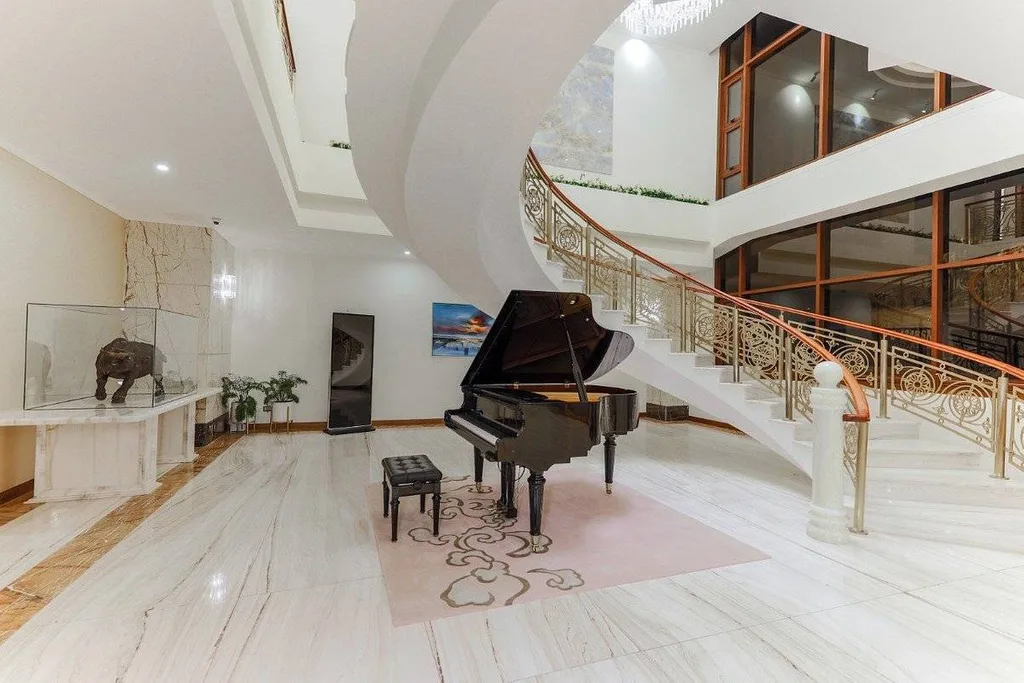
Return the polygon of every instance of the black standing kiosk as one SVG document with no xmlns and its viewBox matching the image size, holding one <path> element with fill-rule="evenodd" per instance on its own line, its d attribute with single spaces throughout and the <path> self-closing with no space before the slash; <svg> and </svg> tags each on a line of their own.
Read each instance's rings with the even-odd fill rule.
<svg viewBox="0 0 1024 683">
<path fill-rule="evenodd" d="M 374 316 L 361 314 L 337 313 L 333 313 L 328 425 L 325 432 L 331 435 L 372 431 L 371 420 L 373 365 Z"/>
</svg>

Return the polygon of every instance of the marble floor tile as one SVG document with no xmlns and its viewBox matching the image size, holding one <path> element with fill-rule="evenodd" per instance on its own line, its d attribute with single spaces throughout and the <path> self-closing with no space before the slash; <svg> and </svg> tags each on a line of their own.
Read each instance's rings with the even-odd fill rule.
<svg viewBox="0 0 1024 683">
<path fill-rule="evenodd" d="M 615 658 L 592 664 L 516 681 L 513 683 L 683 683 L 687 679 L 674 678 L 645 654 L 640 653 Z"/>
<path fill-rule="evenodd" d="M 887 679 L 872 668 L 833 648 L 810 632 L 791 621 L 787 620 L 729 632 L 650 650 L 645 653 L 672 681 L 756 681 L 760 683 L 813 683 L 829 681 L 888 683 Z"/>
<path fill-rule="evenodd" d="M 594 606 L 619 628 L 642 650 L 709 635 L 782 618 L 784 615 L 715 573 L 716 569 L 669 578 L 637 583 L 589 592 L 580 596 L 583 601 Z"/>
<path fill-rule="evenodd" d="M 932 605 L 998 632 L 1024 644 L 1024 569 L 1012 569 L 947 583 L 915 591 L 910 594 Z"/>
<path fill-rule="evenodd" d="M 793 618 L 796 622 L 825 640 L 833 647 L 866 664 L 873 666 L 879 673 L 896 682 L 913 681 L 971 683 L 1020 681 L 1024 665 L 1024 645 L 910 595 L 902 594 Z"/>
</svg>

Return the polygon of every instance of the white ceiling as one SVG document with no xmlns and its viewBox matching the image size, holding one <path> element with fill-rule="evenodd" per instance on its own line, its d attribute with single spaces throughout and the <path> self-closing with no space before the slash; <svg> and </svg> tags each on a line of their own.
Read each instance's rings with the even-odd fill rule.
<svg viewBox="0 0 1024 683">
<path fill-rule="evenodd" d="M 281 183 L 210 0 L 176 0 L 157 2 L 118 0 L 84 3 L 79 0 L 4 0 L 0 32 L 0 145 L 124 217 L 207 226 L 214 215 L 224 219 L 221 228 L 233 242 L 251 235 L 267 240 L 296 225 Z M 173 168 L 167 175 L 154 172 L 155 162 L 165 162 Z"/>
</svg>

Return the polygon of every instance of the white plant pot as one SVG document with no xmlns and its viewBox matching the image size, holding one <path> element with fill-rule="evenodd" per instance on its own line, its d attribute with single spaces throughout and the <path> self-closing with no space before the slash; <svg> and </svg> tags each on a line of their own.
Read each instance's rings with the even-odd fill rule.
<svg viewBox="0 0 1024 683">
<path fill-rule="evenodd" d="M 286 423 L 290 421 L 291 417 L 292 407 L 296 404 L 290 400 L 289 402 L 276 402 L 272 404 L 271 421 L 275 423 Z"/>
</svg>

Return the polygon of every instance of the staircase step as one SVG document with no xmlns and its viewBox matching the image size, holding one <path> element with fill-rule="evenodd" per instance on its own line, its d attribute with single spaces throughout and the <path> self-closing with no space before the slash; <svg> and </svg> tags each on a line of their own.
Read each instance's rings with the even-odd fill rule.
<svg viewBox="0 0 1024 683">
<path fill-rule="evenodd" d="M 885 439 L 917 439 L 920 432 L 920 424 L 916 422 L 872 417 L 868 432 L 870 441 Z M 809 441 L 813 438 L 813 432 L 810 423 L 802 423 L 797 432 L 797 439 Z"/>
<path fill-rule="evenodd" d="M 1018 472 L 1009 472 L 1010 480 L 1002 480 L 991 478 L 983 471 L 943 470 L 937 469 L 894 469 L 878 468 L 869 472 L 866 491 L 869 498 L 880 498 L 1005 508 L 1024 509 L 1024 477 Z"/>
<path fill-rule="evenodd" d="M 544 260 L 542 265 L 547 275 L 557 282 L 560 280 L 564 280 L 565 274 L 565 264 L 559 261 Z"/>
<path fill-rule="evenodd" d="M 672 348 L 672 340 L 665 338 L 648 338 L 643 342 L 645 351 L 654 355 L 667 357 Z"/>
<path fill-rule="evenodd" d="M 692 372 L 698 378 L 706 383 L 714 382 L 723 384 L 728 383 L 732 383 L 732 369 L 725 366 L 699 366 L 693 368 Z"/>
<path fill-rule="evenodd" d="M 894 438 L 869 441 L 868 452 L 868 466 L 872 469 L 888 469 L 892 468 L 915 469 L 980 470 L 985 455 L 980 452 L 938 442 L 915 439 Z"/>
<path fill-rule="evenodd" d="M 596 317 L 601 325 L 609 329 L 621 329 L 626 323 L 627 315 L 626 311 L 611 309 L 601 309 L 597 311 Z"/>
<path fill-rule="evenodd" d="M 637 346 L 639 346 L 647 340 L 647 335 L 648 329 L 645 325 L 625 324 L 621 326 L 621 330 L 629 334 L 633 339 Z"/>
<path fill-rule="evenodd" d="M 674 366 L 682 368 L 707 367 L 713 366 L 714 362 L 714 358 L 710 354 L 686 352 L 670 352 L 669 357 L 670 361 Z"/>
</svg>

